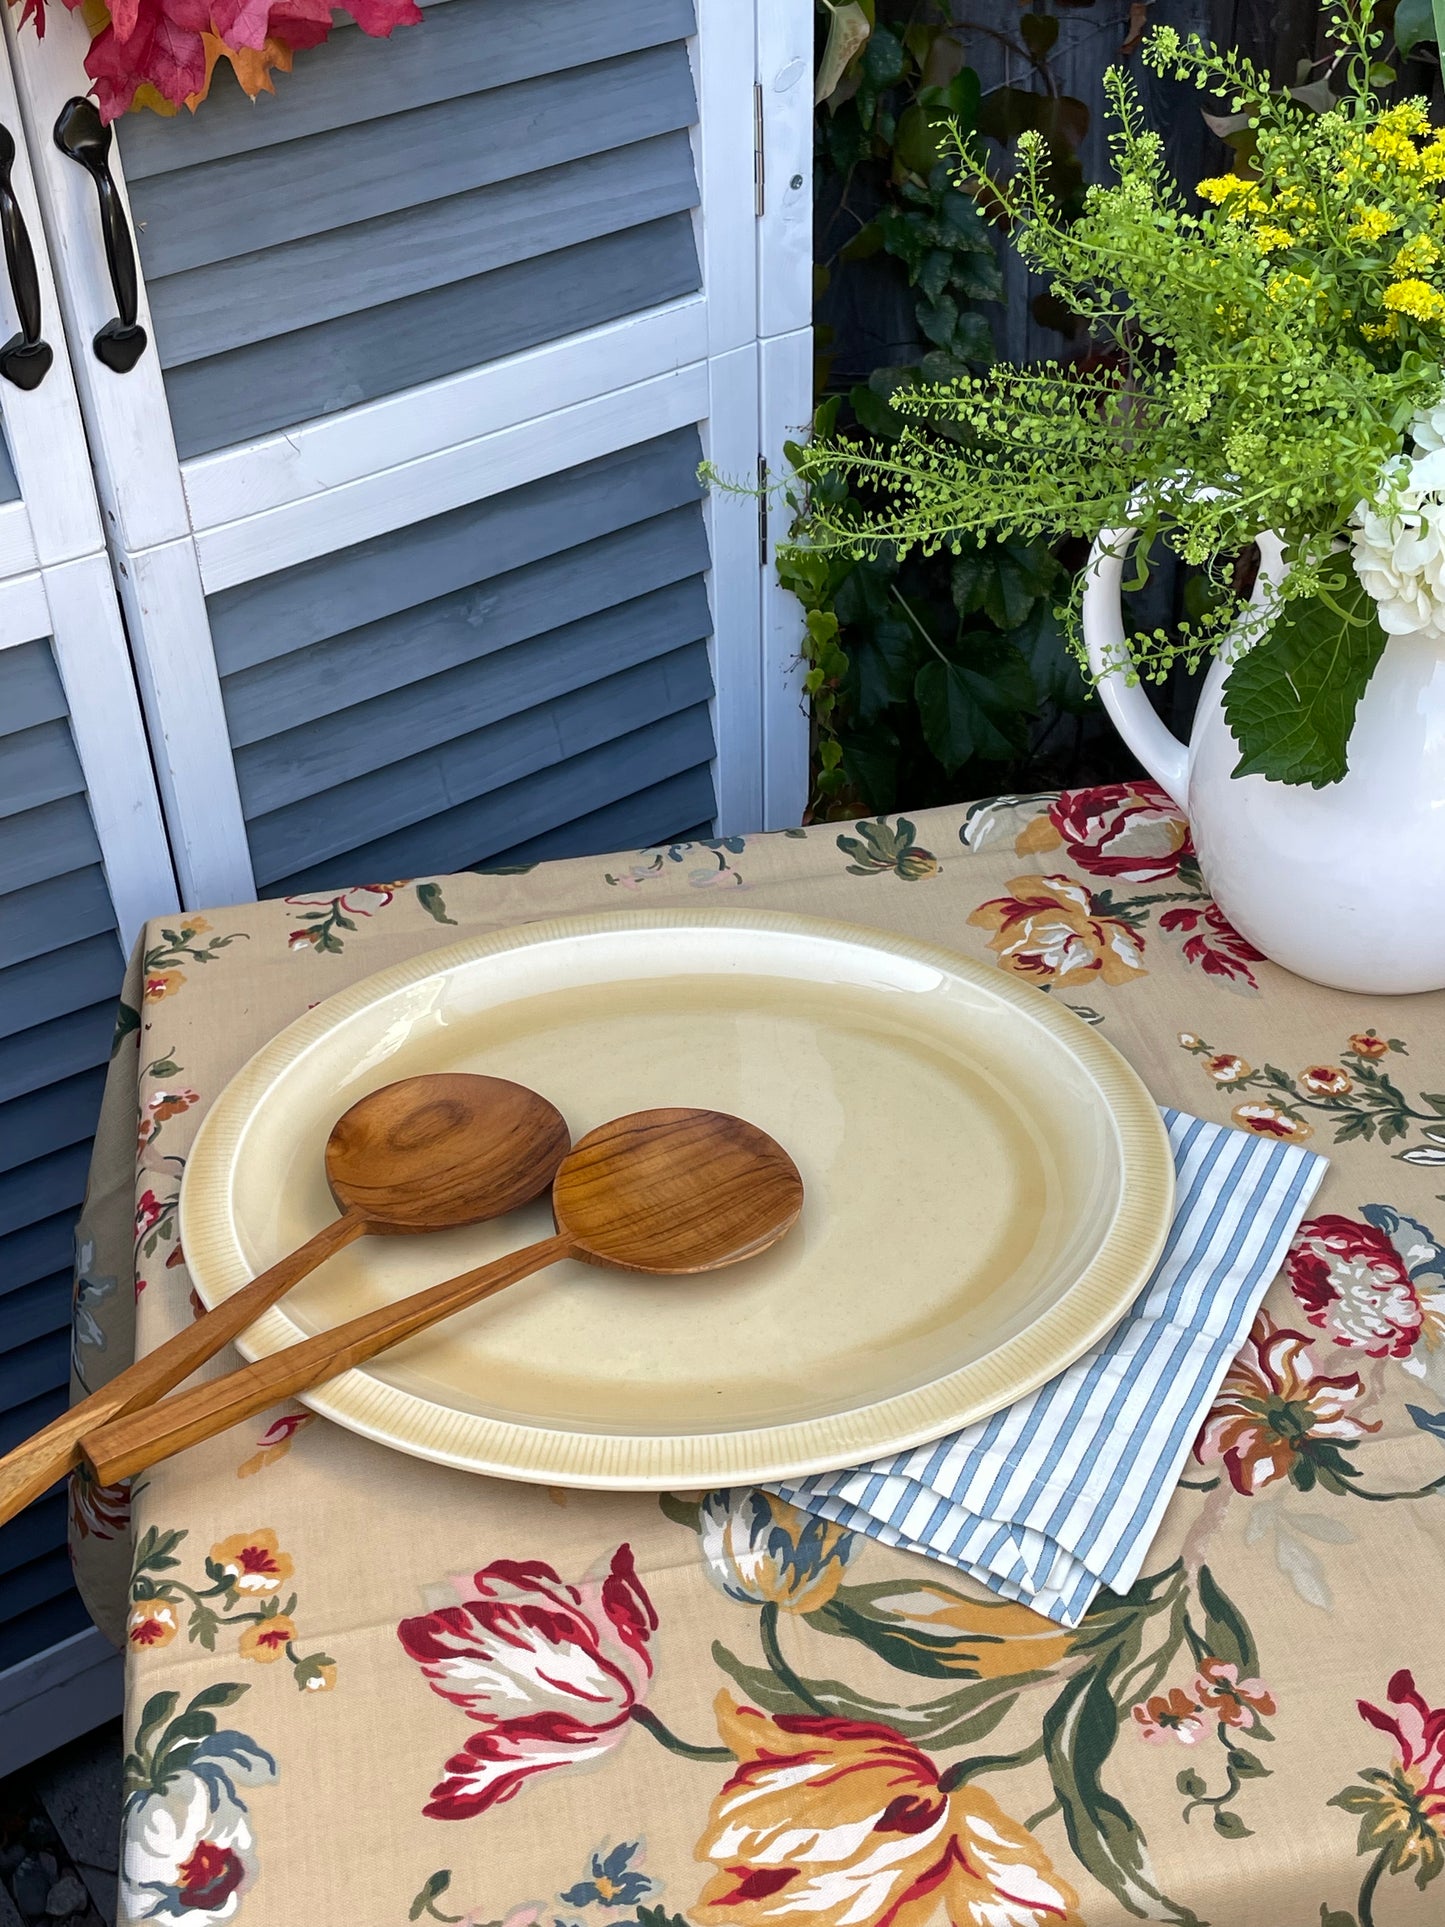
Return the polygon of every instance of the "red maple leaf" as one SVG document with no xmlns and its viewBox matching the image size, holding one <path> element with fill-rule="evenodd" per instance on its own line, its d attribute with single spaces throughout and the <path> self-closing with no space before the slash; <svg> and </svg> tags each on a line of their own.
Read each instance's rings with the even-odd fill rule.
<svg viewBox="0 0 1445 1927">
<path fill-rule="evenodd" d="M 115 18 L 92 41 L 84 65 L 93 82 L 102 121 L 107 123 L 130 108 L 138 88 L 147 81 L 166 99 L 178 105 L 206 83 L 206 59 L 202 36 L 210 21 L 210 0 L 119 0 Z"/>
</svg>

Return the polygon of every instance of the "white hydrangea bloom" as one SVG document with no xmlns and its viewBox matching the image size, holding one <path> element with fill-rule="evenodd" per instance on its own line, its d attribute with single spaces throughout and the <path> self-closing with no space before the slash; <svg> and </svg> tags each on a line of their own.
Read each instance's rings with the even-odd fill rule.
<svg viewBox="0 0 1445 1927">
<path fill-rule="evenodd" d="M 1381 626 L 1390 635 L 1425 633 L 1445 642 L 1445 401 L 1417 416 L 1410 427 L 1415 453 L 1396 457 L 1386 468 L 1378 501 L 1360 503 L 1351 519 L 1354 567 L 1364 587 L 1376 602 Z"/>
</svg>

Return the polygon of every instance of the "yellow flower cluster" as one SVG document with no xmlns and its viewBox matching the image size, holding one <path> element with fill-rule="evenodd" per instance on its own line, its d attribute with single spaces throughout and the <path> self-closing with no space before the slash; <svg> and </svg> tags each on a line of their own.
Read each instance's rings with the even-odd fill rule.
<svg viewBox="0 0 1445 1927">
<path fill-rule="evenodd" d="M 1214 204 L 1221 204 L 1231 196 L 1247 189 L 1250 184 L 1241 176 L 1231 174 L 1226 176 L 1204 178 L 1198 183 L 1197 192 L 1201 198 Z"/>
<path fill-rule="evenodd" d="M 1400 225 L 1400 216 L 1393 211 L 1379 206 L 1372 207 L 1356 206 L 1354 223 L 1346 230 L 1347 238 L 1375 242 Z"/>
<path fill-rule="evenodd" d="M 1261 152 L 1262 175 L 1228 174 L 1201 181 L 1199 197 L 1217 211 L 1218 233 L 1236 230 L 1271 267 L 1263 282 L 1268 300 L 1310 311 L 1319 299 L 1331 299 L 1329 285 L 1309 273 L 1308 258 L 1344 243 L 1358 244 L 1363 286 L 1356 298 L 1358 336 L 1370 344 L 1395 341 L 1410 321 L 1433 329 L 1445 325 L 1445 207 L 1436 184 L 1445 181 L 1445 129 L 1433 129 L 1423 102 L 1414 99 L 1387 109 L 1369 128 L 1342 127 L 1334 149 L 1333 186 L 1346 190 L 1333 210 L 1302 182 Z M 1279 271 L 1291 251 L 1298 271 Z M 1376 252 L 1394 236 L 1394 251 Z M 1355 308 L 1343 317 L 1355 321 Z"/>
<path fill-rule="evenodd" d="M 1445 296 L 1426 282 L 1417 278 L 1409 278 L 1395 282 L 1386 289 L 1382 299 L 1385 309 L 1398 313 L 1402 313 L 1422 322 L 1433 323 L 1445 318 Z"/>
<path fill-rule="evenodd" d="M 1440 258 L 1440 249 L 1427 233 L 1421 232 L 1415 235 L 1398 250 L 1391 265 L 1392 279 L 1403 280 L 1428 272 Z"/>
</svg>

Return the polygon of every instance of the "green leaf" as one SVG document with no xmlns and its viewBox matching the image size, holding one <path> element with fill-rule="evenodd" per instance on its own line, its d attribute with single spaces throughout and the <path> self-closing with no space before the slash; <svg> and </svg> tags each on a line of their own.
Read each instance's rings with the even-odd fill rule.
<svg viewBox="0 0 1445 1927">
<path fill-rule="evenodd" d="M 1224 1808 L 1214 1810 L 1213 1823 L 1216 1832 L 1226 1839 L 1240 1839 L 1252 1836 L 1252 1830 L 1246 1826 L 1238 1815 Z"/>
<path fill-rule="evenodd" d="M 863 7 L 854 0 L 833 7 L 825 50 L 819 66 L 814 99 L 820 104 L 828 100 L 836 90 L 846 70 L 857 54 L 867 43 L 871 29 L 871 22 Z"/>
<path fill-rule="evenodd" d="M 1232 667 L 1224 688 L 1225 717 L 1242 753 L 1233 775 L 1261 774 L 1286 783 L 1321 788 L 1340 780 L 1347 770 L 1347 747 L 1358 703 L 1387 641 L 1370 598 L 1346 553 L 1329 559 L 1322 570 L 1330 606 L 1320 595 L 1285 602 L 1264 636 Z"/>
<path fill-rule="evenodd" d="M 431 1911 L 432 1903 L 449 1888 L 452 1876 L 450 1870 L 438 1870 L 430 1875 L 415 1898 L 409 1911 L 408 1919 L 413 1922 L 418 1921 L 423 1914 Z"/>
<path fill-rule="evenodd" d="M 876 25 L 859 65 L 868 85 L 879 92 L 897 83 L 903 77 L 907 58 L 902 40 L 888 28 Z"/>
<path fill-rule="evenodd" d="M 957 663 L 934 659 L 923 664 L 915 679 L 915 694 L 925 741 L 933 755 L 951 776 L 980 751 L 980 737 L 975 726 L 982 721 L 966 671 Z"/>
<path fill-rule="evenodd" d="M 1205 1617 L 1204 1637 L 1210 1656 L 1235 1666 L 1240 1676 L 1249 1677 L 1257 1671 L 1258 1655 L 1254 1640 L 1242 1615 L 1217 1582 L 1207 1566 L 1201 1566 L 1197 1582 L 1198 1598 Z"/>
<path fill-rule="evenodd" d="M 1092 699 L 1092 691 L 1066 642 L 1062 628 L 1049 605 L 1045 603 L 1035 609 L 1016 639 L 1029 668 L 1038 703 L 1065 714 L 1077 716 L 1085 713 Z"/>
<path fill-rule="evenodd" d="M 713 1641 L 712 1656 L 716 1664 L 738 1684 L 751 1703 L 770 1713 L 805 1714 L 815 1712 L 814 1708 L 779 1680 L 769 1667 L 749 1665 L 733 1654 L 720 1641 Z"/>
<path fill-rule="evenodd" d="M 985 589 L 984 610 L 999 629 L 1010 630 L 1022 625 L 1031 611 L 1035 602 L 1048 586 L 1051 576 L 1043 573 L 1038 557 L 1023 544 L 1005 543 L 994 554 L 991 578 Z"/>
<path fill-rule="evenodd" d="M 188 1535 L 186 1528 L 164 1531 L 149 1526 L 136 1546 L 134 1556 L 133 1571 L 162 1570 L 176 1566 L 181 1562 L 171 1555 Z"/>
<path fill-rule="evenodd" d="M 1000 300 L 1003 293 L 1002 273 L 993 255 L 968 254 L 956 261 L 949 283 L 957 294 L 967 300 Z"/>
<path fill-rule="evenodd" d="M 443 893 L 440 884 L 434 881 L 421 881 L 416 886 L 416 895 L 421 906 L 432 918 L 440 923 L 454 925 L 456 921 L 447 914 Z"/>
<path fill-rule="evenodd" d="M 695 1531 L 699 1527 L 700 1501 L 684 1499 L 677 1495 L 665 1492 L 658 1495 L 658 1505 L 664 1516 L 674 1523 Z"/>
<path fill-rule="evenodd" d="M 1394 16 L 1393 33 L 1399 53 L 1407 58 L 1421 41 L 1441 45 L 1445 43 L 1442 39 L 1442 20 L 1436 13 L 1437 0 L 1399 0 Z M 1445 5 L 1441 5 L 1441 13 L 1445 15 Z"/>
<path fill-rule="evenodd" d="M 115 1026 L 111 1042 L 110 1055 L 114 1057 L 127 1036 L 138 1033 L 141 1023 L 139 1011 L 122 1000 L 117 1007 Z"/>
<path fill-rule="evenodd" d="M 974 755 L 996 761 L 1008 760 L 1022 749 L 1035 698 L 1027 666 L 1019 652 L 1008 645 L 991 656 L 979 652 L 977 668 L 957 660 L 934 657 L 919 668 L 914 687 L 924 736 L 930 750 L 951 775 Z M 964 637 L 965 646 L 976 639 L 970 635 Z"/>
<path fill-rule="evenodd" d="M 1185 1769 L 1176 1776 L 1176 1787 L 1181 1794 L 1192 1799 L 1203 1797 L 1206 1791 L 1206 1783 L 1198 1773 L 1191 1769 Z"/>
<path fill-rule="evenodd" d="M 916 668 L 919 646 L 915 630 L 900 617 L 884 617 L 870 632 L 855 642 L 850 654 L 856 678 L 856 705 L 858 718 L 865 723 L 872 722 L 888 708 L 908 698 Z"/>
<path fill-rule="evenodd" d="M 1134 1916 L 1157 1919 L 1160 1902 L 1182 1927 L 1199 1927 L 1197 1916 L 1183 1904 L 1165 1899 L 1153 1883 L 1146 1858 L 1146 1837 L 1129 1811 L 1102 1786 L 1100 1774 L 1114 1746 L 1118 1731 L 1118 1718 L 1107 1664 L 1082 1670 L 1067 1685 L 1043 1718 L 1045 1755 L 1073 1851 L 1092 1876 Z"/>
<path fill-rule="evenodd" d="M 190 1700 L 187 1710 L 192 1712 L 209 1708 L 224 1708 L 236 1703 L 250 1688 L 246 1683 L 225 1682 L 203 1689 Z"/>
<path fill-rule="evenodd" d="M 916 283 L 930 300 L 936 300 L 943 294 L 954 268 L 953 258 L 947 249 L 935 246 L 924 256 Z"/>
<path fill-rule="evenodd" d="M 1327 1904 L 1322 1903 L 1320 1909 L 1320 1927 L 1357 1927 L 1355 1916 L 1347 1911 L 1329 1908 Z"/>
<path fill-rule="evenodd" d="M 179 1693 L 172 1691 L 155 1694 L 147 1701 L 142 1709 L 140 1723 L 136 1731 L 134 1743 L 137 1750 L 143 1750 L 145 1741 L 154 1729 L 167 1719 L 179 1702 Z"/>
<path fill-rule="evenodd" d="M 872 809 L 882 809 L 892 803 L 897 792 L 900 749 L 897 733 L 881 722 L 870 727 L 860 727 L 851 731 L 841 750 L 842 765 L 848 779 L 862 794 Z"/>
<path fill-rule="evenodd" d="M 849 392 L 850 405 L 860 425 L 871 433 L 890 440 L 895 439 L 902 433 L 905 425 L 903 419 L 891 406 L 888 401 L 868 385 L 858 384 Z"/>
<path fill-rule="evenodd" d="M 945 293 L 936 300 L 921 300 L 916 307 L 918 323 L 925 336 L 939 346 L 951 348 L 958 327 L 960 316 L 958 305 L 951 295 Z"/>
<path fill-rule="evenodd" d="M 948 347 L 953 356 L 962 361 L 987 366 L 992 364 L 996 356 L 996 347 L 992 330 L 985 315 L 968 310 L 960 315 Z"/>
<path fill-rule="evenodd" d="M 1269 1777 L 1270 1769 L 1254 1755 L 1247 1750 L 1239 1747 L 1230 1747 L 1226 1754 L 1227 1763 L 1239 1780 Z"/>
<path fill-rule="evenodd" d="M 946 125 L 941 118 L 930 114 L 925 106 L 916 101 L 900 115 L 893 145 L 894 164 L 925 178 L 940 158 L 947 135 Z"/>
<path fill-rule="evenodd" d="M 1059 31 L 1059 21 L 1053 17 L 1031 12 L 1023 15 L 1019 24 L 1021 35 L 1031 55 L 1037 60 L 1042 59 L 1056 43 Z"/>
</svg>

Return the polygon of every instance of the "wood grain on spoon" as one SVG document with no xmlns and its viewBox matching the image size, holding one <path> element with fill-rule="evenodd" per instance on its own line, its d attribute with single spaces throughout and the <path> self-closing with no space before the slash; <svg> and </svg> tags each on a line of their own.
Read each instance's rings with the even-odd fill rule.
<svg viewBox="0 0 1445 1927">
<path fill-rule="evenodd" d="M 80 1462 L 80 1439 L 111 1421 L 148 1406 L 186 1379 L 323 1262 L 361 1236 L 448 1229 L 497 1217 L 546 1191 L 569 1147 L 566 1121 L 546 1099 L 508 1080 L 465 1074 L 443 1074 L 404 1079 L 358 1100 L 334 1125 L 324 1153 L 327 1178 L 342 1212 L 299 1247 L 0 1460 L 0 1523 L 9 1519 Z"/>
<path fill-rule="evenodd" d="M 552 1187 L 557 1234 L 516 1253 L 341 1324 L 152 1408 L 124 1417 L 83 1438 L 82 1449 L 98 1478 L 111 1484 L 328 1379 L 564 1257 L 651 1275 L 687 1275 L 730 1266 L 771 1246 L 794 1225 L 803 1206 L 803 1182 L 787 1153 L 764 1132 L 740 1119 L 710 1111 L 672 1109 L 635 1113 L 589 1132 L 563 1161 Z"/>
</svg>

